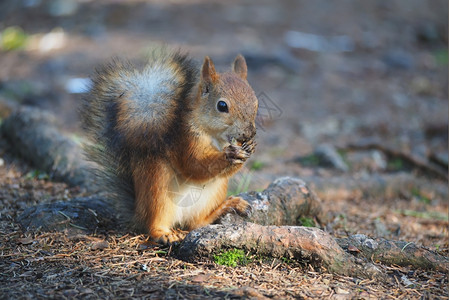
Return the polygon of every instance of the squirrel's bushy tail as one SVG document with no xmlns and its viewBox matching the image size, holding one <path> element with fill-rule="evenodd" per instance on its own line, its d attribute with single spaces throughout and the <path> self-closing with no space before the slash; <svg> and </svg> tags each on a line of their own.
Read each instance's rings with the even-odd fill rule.
<svg viewBox="0 0 449 300">
<path fill-rule="evenodd" d="M 145 65 L 139 68 L 129 62 L 116 59 L 110 63 L 98 69 L 92 78 L 93 86 L 83 101 L 79 110 L 83 128 L 89 137 L 89 143 L 85 145 L 85 151 L 88 158 L 99 166 L 95 171 L 100 179 L 105 191 L 109 192 L 110 197 L 119 205 L 119 211 L 127 217 L 134 212 L 134 190 L 131 165 L 131 160 L 164 150 L 151 147 L 161 147 L 165 138 L 161 132 L 177 124 L 168 124 L 163 118 L 168 112 L 176 114 L 181 101 L 187 97 L 195 83 L 197 75 L 197 69 L 193 62 L 184 54 L 178 51 L 171 52 L 162 47 L 153 51 Z"/>
<path fill-rule="evenodd" d="M 80 115 L 83 128 L 88 137 L 89 141 L 84 144 L 84 149 L 87 159 L 96 163 L 96 165 L 93 171 L 99 180 L 102 191 L 106 192 L 109 199 L 113 200 L 118 212 L 123 215 L 123 219 L 132 216 L 134 193 L 132 175 L 131 170 L 125 166 L 130 163 L 125 150 L 120 148 L 123 146 L 119 136 L 115 133 L 114 126 L 116 119 L 115 113 L 118 102 L 119 92 L 117 87 L 111 81 L 118 69 L 127 69 L 132 67 L 130 63 L 116 59 L 108 64 L 97 69 L 95 74 L 92 77 L 92 86 L 89 92 L 82 100 L 80 110 Z"/>
</svg>

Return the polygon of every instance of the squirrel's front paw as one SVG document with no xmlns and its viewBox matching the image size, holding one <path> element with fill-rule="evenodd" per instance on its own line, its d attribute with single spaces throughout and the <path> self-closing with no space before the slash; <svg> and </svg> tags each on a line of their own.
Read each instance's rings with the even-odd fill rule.
<svg viewBox="0 0 449 300">
<path fill-rule="evenodd" d="M 248 153 L 242 146 L 232 145 L 232 144 L 225 148 L 225 154 L 227 159 L 234 164 L 242 164 L 250 157 L 251 153 Z"/>
<path fill-rule="evenodd" d="M 254 139 L 252 139 L 247 141 L 246 141 L 242 143 L 241 148 L 249 155 L 250 155 L 255 152 L 256 143 Z"/>
</svg>

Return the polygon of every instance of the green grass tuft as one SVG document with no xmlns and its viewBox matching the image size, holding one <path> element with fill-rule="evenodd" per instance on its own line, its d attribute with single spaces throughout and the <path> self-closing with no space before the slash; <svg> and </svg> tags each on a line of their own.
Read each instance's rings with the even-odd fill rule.
<svg viewBox="0 0 449 300">
<path fill-rule="evenodd" d="M 313 219 L 312 218 L 304 217 L 300 217 L 299 221 L 301 225 L 301 226 L 310 227 L 316 227 L 316 225 Z"/>
<path fill-rule="evenodd" d="M 264 167 L 264 163 L 260 161 L 256 160 L 251 164 L 250 169 L 251 170 L 252 170 L 256 171 L 262 169 Z"/>
<path fill-rule="evenodd" d="M 226 266 L 231 267 L 235 267 L 238 265 L 245 265 L 249 263 L 249 259 L 246 256 L 243 250 L 239 249 L 233 249 L 214 255 L 214 260 L 217 264 Z"/>
</svg>

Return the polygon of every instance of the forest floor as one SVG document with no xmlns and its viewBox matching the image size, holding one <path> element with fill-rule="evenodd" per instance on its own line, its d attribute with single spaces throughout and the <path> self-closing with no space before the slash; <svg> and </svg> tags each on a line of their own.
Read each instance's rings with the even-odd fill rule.
<svg viewBox="0 0 449 300">
<path fill-rule="evenodd" d="M 337 238 L 359 233 L 375 237 L 413 242 L 449 257 L 447 180 L 448 142 L 448 1 L 342 1 L 336 4 L 325 1 L 286 1 L 276 4 L 266 1 L 225 4 L 218 1 L 155 1 L 118 2 L 98 1 L 3 1 L 0 5 L 0 31 L 12 25 L 23 28 L 29 42 L 22 50 L 0 50 L 0 99 L 39 107 L 55 114 L 65 132 L 76 137 L 82 136 L 76 111 L 81 95 L 73 92 L 79 89 L 76 78 L 87 78 L 96 66 L 119 54 L 140 63 L 152 45 L 182 46 L 200 61 L 204 55 L 209 55 L 220 69 L 225 68 L 237 53 L 243 53 L 248 60 L 249 78 L 261 102 L 257 149 L 244 171 L 236 176 L 229 192 L 263 189 L 276 178 L 283 176 L 306 178 L 342 178 L 369 179 L 381 175 L 404 172 L 415 176 L 424 184 L 396 193 L 381 191 L 372 194 L 316 191 L 322 200 L 328 223 L 324 229 Z M 28 207 L 88 195 L 84 190 L 51 180 L 51 176 L 38 170 L 11 151 L 7 141 L 0 136 L 0 299 L 71 298 L 189 298 L 264 298 L 449 299 L 448 276 L 442 272 L 397 266 L 376 264 L 389 275 L 389 280 L 382 282 L 336 275 L 296 260 L 259 257 L 249 253 L 245 263 L 233 267 L 220 265 L 210 259 L 189 264 L 176 258 L 171 248 L 147 245 L 145 236 L 132 233 L 111 231 L 74 235 L 63 232 L 24 232 L 14 220 Z M 319 163 L 315 149 L 324 143 L 335 146 L 348 168 L 339 170 Z M 408 161 L 409 156 L 431 166 L 445 166 L 446 179 L 424 172 Z M 441 187 L 443 192 L 425 187 L 426 181 Z M 353 144 L 374 146 L 363 150 L 353 148 Z"/>
</svg>

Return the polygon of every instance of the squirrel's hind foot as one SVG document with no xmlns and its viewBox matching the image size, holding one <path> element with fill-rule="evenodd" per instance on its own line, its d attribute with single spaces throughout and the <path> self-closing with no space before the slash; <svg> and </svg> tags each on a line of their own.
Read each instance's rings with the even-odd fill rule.
<svg viewBox="0 0 449 300">
<path fill-rule="evenodd" d="M 188 233 L 188 231 L 184 231 L 179 229 L 172 229 L 168 232 L 167 232 L 160 230 L 156 230 L 152 231 L 151 236 L 152 239 L 157 242 L 164 245 L 171 244 L 182 241 Z"/>
</svg>

